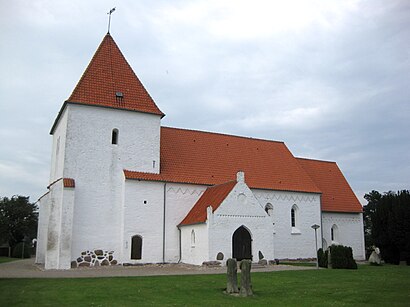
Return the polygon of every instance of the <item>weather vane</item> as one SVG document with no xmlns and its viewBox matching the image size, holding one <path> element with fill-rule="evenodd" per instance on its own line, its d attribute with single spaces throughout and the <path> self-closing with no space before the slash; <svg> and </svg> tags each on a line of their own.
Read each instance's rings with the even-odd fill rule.
<svg viewBox="0 0 410 307">
<path fill-rule="evenodd" d="M 113 8 L 107 13 L 109 16 L 108 30 L 108 34 L 110 33 L 110 29 L 111 15 L 115 10 L 116 9 L 115 7 Z"/>
</svg>

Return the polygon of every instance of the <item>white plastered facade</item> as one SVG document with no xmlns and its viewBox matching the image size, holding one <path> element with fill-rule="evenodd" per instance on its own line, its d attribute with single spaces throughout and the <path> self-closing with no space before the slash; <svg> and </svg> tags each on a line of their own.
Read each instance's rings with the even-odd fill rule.
<svg viewBox="0 0 410 307">
<path fill-rule="evenodd" d="M 322 212 L 322 226 L 323 244 L 325 248 L 333 244 L 349 246 L 353 249 L 353 257 L 358 260 L 365 260 L 365 247 L 364 240 L 363 217 L 363 213 L 349 213 L 327 212 Z M 332 227 L 333 229 L 333 241 L 332 238 Z"/>
<path fill-rule="evenodd" d="M 177 227 L 207 188 L 203 185 L 125 179 L 123 169 L 158 174 L 160 170 L 160 115 L 68 103 L 64 107 L 53 132 L 53 146 L 50 182 L 58 181 L 50 186 L 50 192 L 39 201 L 40 209 L 39 232 L 36 262 L 45 264 L 46 269 L 68 269 L 73 262 L 95 250 L 102 250 L 118 263 L 171 263 L 184 262 L 194 264 L 215 260 L 218 253 L 223 253 L 226 260 L 232 255 L 232 235 L 241 225 L 248 229 L 252 237 L 253 260 L 257 261 L 260 250 L 266 259 L 315 258 L 315 237 L 310 225 L 317 224 L 322 225 L 324 239 L 329 242 L 326 232 L 335 219 L 343 219 L 343 223 L 338 221 L 341 244 L 352 246 L 356 257 L 360 259 L 364 254 L 362 241 L 363 235 L 361 214 L 355 214 L 353 219 L 349 214 L 320 213 L 320 194 L 298 192 L 249 189 L 244 181 L 240 181 L 215 212 L 208 212 L 208 220 L 202 224 Z M 136 260 L 131 258 L 132 240 L 134 236 L 142 237 L 141 258 Z M 76 188 L 65 188 L 60 178 L 74 178 Z M 112 144 L 111 140 L 113 128 L 118 130 L 118 144 Z M 291 225 L 291 207 L 296 208 L 296 226 Z M 268 203 L 273 206 L 270 216 L 264 209 Z M 323 243 L 318 231 L 318 248 Z M 192 230 L 196 236 L 192 245 Z"/>
</svg>

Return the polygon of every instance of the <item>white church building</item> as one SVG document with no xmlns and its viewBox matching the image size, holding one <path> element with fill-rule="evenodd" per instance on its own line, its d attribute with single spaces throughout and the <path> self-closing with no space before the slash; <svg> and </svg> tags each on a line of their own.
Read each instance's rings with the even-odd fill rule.
<svg viewBox="0 0 410 307">
<path fill-rule="evenodd" d="M 294 157 L 283 142 L 160 126 L 163 114 L 135 74 L 111 36 L 107 33 L 68 100 L 63 103 L 50 132 L 53 138 L 49 191 L 39 199 L 39 220 L 36 262 L 45 264 L 45 269 L 67 269 L 78 266 L 150 263 L 185 263 L 199 265 L 207 261 L 220 260 L 224 263 L 229 258 L 258 260 L 315 258 L 315 231 L 310 227 L 315 224 L 320 226 L 317 232 L 318 247 L 340 244 L 351 246 L 356 259 L 365 259 L 362 207 L 336 163 Z"/>
</svg>

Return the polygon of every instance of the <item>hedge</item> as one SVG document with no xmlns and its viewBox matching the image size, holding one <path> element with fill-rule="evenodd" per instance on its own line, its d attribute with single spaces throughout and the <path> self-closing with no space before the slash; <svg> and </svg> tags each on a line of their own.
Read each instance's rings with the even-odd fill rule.
<svg viewBox="0 0 410 307">
<path fill-rule="evenodd" d="M 337 269 L 357 269 L 357 265 L 353 257 L 352 248 L 347 246 L 337 245 L 333 245 L 330 247 L 331 259 L 331 264 L 332 268 Z M 318 258 L 319 266 L 326 268 L 328 267 L 328 249 L 324 253 L 322 247 L 318 251 Z"/>
</svg>

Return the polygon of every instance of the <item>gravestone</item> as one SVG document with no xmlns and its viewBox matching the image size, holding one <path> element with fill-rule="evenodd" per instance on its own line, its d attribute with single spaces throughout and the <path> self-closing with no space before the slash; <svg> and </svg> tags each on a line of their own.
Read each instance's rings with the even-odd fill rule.
<svg viewBox="0 0 410 307">
<path fill-rule="evenodd" d="M 234 293 L 238 293 L 239 291 L 237 284 L 237 261 L 231 258 L 227 260 L 227 284 L 226 293 L 230 294 Z"/>
<path fill-rule="evenodd" d="M 381 263 L 381 259 L 379 254 L 375 251 L 373 251 L 370 256 L 368 261 L 369 261 L 370 264 L 376 265 L 380 265 Z"/>
<path fill-rule="evenodd" d="M 224 258 L 224 254 L 222 252 L 218 252 L 216 259 L 219 260 L 223 260 Z"/>
<path fill-rule="evenodd" d="M 264 256 L 262 252 L 260 250 L 258 253 L 259 260 L 265 259 L 264 258 Z"/>
<path fill-rule="evenodd" d="M 253 295 L 252 288 L 250 270 L 251 272 L 251 261 L 249 260 L 242 260 L 240 265 L 241 273 L 241 283 L 240 292 L 239 292 L 241 296 L 251 296 Z"/>
<path fill-rule="evenodd" d="M 331 254 L 331 249 L 329 246 L 327 250 L 328 252 L 328 266 L 326 266 L 330 269 L 332 269 Z"/>
</svg>

